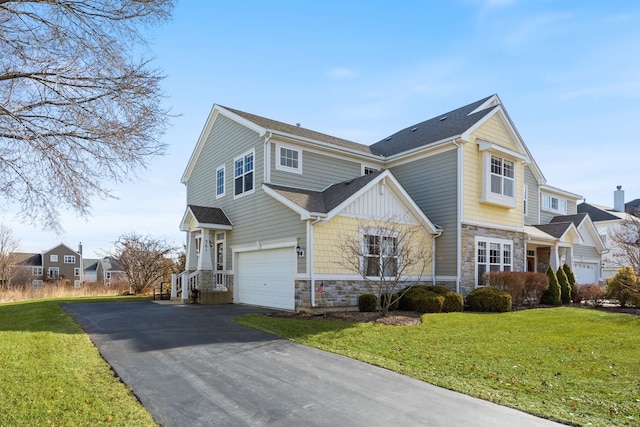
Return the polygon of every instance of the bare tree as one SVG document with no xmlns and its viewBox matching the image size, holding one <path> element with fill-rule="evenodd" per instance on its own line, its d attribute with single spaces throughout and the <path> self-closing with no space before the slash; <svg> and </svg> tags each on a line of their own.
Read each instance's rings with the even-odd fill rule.
<svg viewBox="0 0 640 427">
<path fill-rule="evenodd" d="M 340 265 L 358 274 L 361 278 L 367 291 L 377 297 L 382 315 L 386 316 L 391 306 L 397 303 L 408 286 L 420 283 L 425 270 L 430 263 L 431 246 L 423 239 L 424 231 L 420 226 L 393 219 L 363 222 L 359 227 L 359 235 L 350 234 L 342 236 L 339 241 L 339 245 L 342 255 Z"/>
<path fill-rule="evenodd" d="M 150 289 L 155 286 L 160 284 L 167 271 L 167 265 L 172 264 L 171 256 L 175 252 L 175 248 L 168 244 L 166 241 L 148 236 L 141 236 L 135 233 L 122 235 L 115 243 L 115 251 L 110 255 L 117 260 L 120 268 L 124 273 L 127 279 L 131 292 L 137 294 Z"/>
<path fill-rule="evenodd" d="M 610 237 L 617 250 L 614 255 L 617 259 L 617 263 L 622 266 L 628 266 L 632 268 L 636 275 L 640 275 L 640 217 L 630 215 L 621 221 L 619 226 L 615 230 L 610 232 Z"/>
<path fill-rule="evenodd" d="M 17 258 L 16 253 L 19 247 L 19 241 L 13 238 L 12 232 L 10 228 L 3 224 L 0 224 L 0 286 L 3 290 L 9 288 L 16 269 Z"/>
<path fill-rule="evenodd" d="M 59 208 L 69 207 L 84 215 L 89 212 L 91 196 L 111 197 L 103 183 L 121 182 L 146 165 L 150 157 L 164 153 L 165 145 L 157 138 L 165 129 L 169 115 L 161 106 L 161 75 L 140 52 L 146 51 L 143 30 L 169 18 L 173 5 L 173 0 L 0 0 L 0 197 L 18 204 L 24 217 L 55 230 L 59 230 Z"/>
</svg>

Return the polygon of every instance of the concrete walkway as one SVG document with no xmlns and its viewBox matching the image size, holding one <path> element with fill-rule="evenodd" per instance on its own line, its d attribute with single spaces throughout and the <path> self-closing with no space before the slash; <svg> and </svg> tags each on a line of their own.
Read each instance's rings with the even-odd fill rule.
<svg viewBox="0 0 640 427">
<path fill-rule="evenodd" d="M 557 424 L 514 410 L 436 387 L 387 370 L 284 340 L 234 323 L 233 318 L 247 313 L 268 311 L 237 305 L 214 306 L 159 304 L 151 302 L 70 304 L 63 306 L 89 335 L 102 355 L 162 426 L 398 426 L 549 426 Z"/>
</svg>

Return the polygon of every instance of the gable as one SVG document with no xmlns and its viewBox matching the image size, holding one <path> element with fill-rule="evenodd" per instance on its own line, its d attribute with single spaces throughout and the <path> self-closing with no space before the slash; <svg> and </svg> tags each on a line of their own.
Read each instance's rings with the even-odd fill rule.
<svg viewBox="0 0 640 427">
<path fill-rule="evenodd" d="M 409 224 L 417 225 L 419 222 L 398 195 L 383 182 L 381 181 L 354 200 L 341 211 L 340 215 L 349 216 L 360 218 L 378 220 L 382 219 Z"/>
<path fill-rule="evenodd" d="M 514 134 L 508 131 L 508 128 L 503 118 L 500 115 L 496 114 L 492 116 L 470 135 L 470 139 L 483 140 L 495 144 L 519 154 L 525 154 L 520 143 L 517 140 Z"/>
</svg>

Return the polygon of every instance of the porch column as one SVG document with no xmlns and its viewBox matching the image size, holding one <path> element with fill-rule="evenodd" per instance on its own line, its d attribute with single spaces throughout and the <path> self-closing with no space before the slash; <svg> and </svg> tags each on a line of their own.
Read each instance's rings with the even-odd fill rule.
<svg viewBox="0 0 640 427">
<path fill-rule="evenodd" d="M 195 235 L 197 234 L 193 231 L 189 231 L 187 241 L 186 256 L 185 271 L 195 271 L 197 268 L 198 259 L 197 261 L 196 242 Z"/>
<path fill-rule="evenodd" d="M 555 245 L 551 247 L 550 260 L 550 265 L 554 272 L 557 271 L 559 264 L 559 254 L 558 247 L 559 246 Z"/>
<path fill-rule="evenodd" d="M 213 266 L 211 252 L 212 247 L 216 245 L 211 239 L 211 234 L 209 229 L 204 229 L 202 232 L 202 239 L 200 251 L 197 262 L 197 270 L 205 270 L 209 271 L 213 270 Z"/>
</svg>

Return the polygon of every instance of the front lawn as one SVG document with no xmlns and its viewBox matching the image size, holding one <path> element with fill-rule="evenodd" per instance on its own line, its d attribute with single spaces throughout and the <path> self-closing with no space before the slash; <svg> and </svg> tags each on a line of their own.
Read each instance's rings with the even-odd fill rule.
<svg viewBox="0 0 640 427">
<path fill-rule="evenodd" d="M 260 329 L 291 340 L 373 364 L 443 387 L 568 424 L 595 426 L 627 425 L 632 426 L 640 425 L 640 316 L 607 313 L 595 310 L 562 307 L 550 309 L 538 309 L 498 314 L 456 313 L 426 314 L 420 326 L 392 326 L 337 321 L 285 319 L 258 315 L 248 315 L 237 319 L 238 323 Z"/>
<path fill-rule="evenodd" d="M 80 328 L 60 307 L 60 303 L 120 300 L 124 298 L 93 298 L 42 300 L 0 304 L 0 426 L 76 426 L 119 425 L 156 426 L 151 416 L 131 392 L 114 374 L 87 336 Z M 140 299 L 129 297 L 125 299 Z"/>
</svg>

